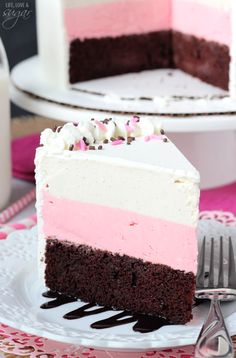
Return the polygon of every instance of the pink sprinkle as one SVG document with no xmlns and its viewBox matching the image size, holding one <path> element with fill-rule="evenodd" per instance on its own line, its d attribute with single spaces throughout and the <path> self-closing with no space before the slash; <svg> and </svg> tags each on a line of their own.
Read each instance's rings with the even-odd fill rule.
<svg viewBox="0 0 236 358">
<path fill-rule="evenodd" d="M 107 130 L 107 128 L 105 124 L 97 120 L 95 120 L 95 122 L 102 131 L 106 132 Z"/>
<path fill-rule="evenodd" d="M 163 138 L 159 135 L 152 134 L 150 137 L 151 140 L 160 140 Z"/>
<path fill-rule="evenodd" d="M 0 240 L 2 240 L 6 239 L 7 235 L 6 233 L 2 232 L 0 232 Z"/>
<path fill-rule="evenodd" d="M 131 120 L 131 122 L 133 125 L 137 123 L 139 119 L 139 117 L 135 116 L 133 116 Z"/>
<path fill-rule="evenodd" d="M 18 223 L 17 223 L 10 224 L 11 227 L 17 230 L 26 229 L 26 226 L 24 224 Z"/>
<path fill-rule="evenodd" d="M 150 136 L 148 135 L 149 136 L 145 136 L 144 139 L 146 142 L 150 141 Z"/>
<path fill-rule="evenodd" d="M 112 145 L 119 145 L 123 143 L 125 141 L 121 140 L 116 140 L 112 142 Z"/>
<path fill-rule="evenodd" d="M 79 143 L 80 143 L 80 148 L 82 151 L 86 151 L 87 147 L 83 139 L 81 139 Z"/>
<path fill-rule="evenodd" d="M 87 147 L 83 139 L 80 140 L 80 141 L 75 144 L 75 149 L 81 150 L 82 151 L 86 151 Z"/>
</svg>

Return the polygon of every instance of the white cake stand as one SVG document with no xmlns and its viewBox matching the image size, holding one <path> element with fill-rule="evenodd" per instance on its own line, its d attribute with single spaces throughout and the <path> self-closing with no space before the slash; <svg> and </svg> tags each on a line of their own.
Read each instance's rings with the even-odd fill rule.
<svg viewBox="0 0 236 358">
<path fill-rule="evenodd" d="M 39 115 L 64 121 L 71 121 L 88 120 L 93 117 L 102 118 L 111 117 L 122 120 L 128 120 L 132 114 L 137 113 L 144 117 L 150 117 L 157 120 L 161 120 L 164 128 L 169 136 L 200 171 L 202 179 L 202 187 L 206 188 L 218 186 L 234 181 L 236 177 L 236 164 L 233 159 L 236 152 L 235 130 L 236 126 L 236 101 L 232 101 L 228 96 L 227 92 L 215 88 L 189 76 L 178 70 L 162 70 L 148 71 L 138 74 L 131 74 L 96 80 L 81 83 L 74 86 L 70 89 L 63 89 L 52 87 L 47 81 L 40 67 L 39 58 L 35 56 L 17 65 L 12 71 L 11 96 L 13 102 L 22 108 Z M 176 93 L 181 95 L 176 97 Z"/>
</svg>

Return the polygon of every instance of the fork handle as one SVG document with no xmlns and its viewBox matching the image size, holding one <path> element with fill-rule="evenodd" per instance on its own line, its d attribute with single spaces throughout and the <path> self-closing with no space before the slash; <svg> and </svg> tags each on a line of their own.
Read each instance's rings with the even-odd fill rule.
<svg viewBox="0 0 236 358">
<path fill-rule="evenodd" d="M 195 357 L 200 358 L 204 357 L 205 358 L 211 357 L 212 358 L 217 357 L 226 358 L 224 357 L 230 358 L 234 356 L 234 352 L 232 342 L 230 336 L 226 327 L 220 305 L 220 301 L 216 298 L 212 298 L 209 313 L 207 318 L 202 328 L 196 343 L 195 352 Z"/>
</svg>

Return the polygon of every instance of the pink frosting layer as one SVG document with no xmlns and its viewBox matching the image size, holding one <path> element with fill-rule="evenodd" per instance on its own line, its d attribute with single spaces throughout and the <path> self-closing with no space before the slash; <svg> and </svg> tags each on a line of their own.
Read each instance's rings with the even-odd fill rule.
<svg viewBox="0 0 236 358">
<path fill-rule="evenodd" d="M 124 35 L 138 34 L 148 32 L 172 29 L 196 36 L 207 40 L 219 42 L 223 44 L 230 45 L 231 41 L 231 28 L 230 13 L 227 11 L 199 3 L 194 3 L 187 0 L 148 0 L 128 0 L 126 1 L 116 1 L 109 3 L 104 3 L 65 9 L 65 21 L 67 34 L 70 40 L 74 38 L 97 38 L 109 36 L 114 37 Z"/>
<path fill-rule="evenodd" d="M 174 0 L 172 6 L 172 29 L 188 34 L 194 35 L 200 38 L 203 38 L 209 41 L 214 41 L 230 46 L 232 37 L 231 26 L 231 17 L 230 12 L 225 10 L 198 3 L 191 2 L 187 0 Z"/>
<path fill-rule="evenodd" d="M 108 251 L 114 253 L 124 254 L 154 263 L 164 264 L 177 269 L 188 271 L 196 272 L 196 262 L 197 252 L 196 233 L 194 228 L 153 217 L 145 216 L 134 212 L 100 205 L 75 201 L 66 199 L 56 198 L 45 191 L 43 194 L 43 204 L 42 209 L 43 221 L 43 230 L 45 236 L 55 236 L 60 240 L 67 240 L 77 244 L 84 244 L 99 249 Z"/>
<path fill-rule="evenodd" d="M 80 8 L 67 8 L 65 11 L 65 20 L 67 33 L 70 39 L 78 37 L 81 38 L 96 38 L 110 36 L 114 37 L 122 35 L 138 34 L 142 33 L 155 31 L 159 30 L 170 29 L 171 23 L 171 0 L 149 0 L 147 6 L 147 0 L 127 0 L 125 1 L 116 1 L 109 3 L 104 3 L 78 7 Z"/>
</svg>

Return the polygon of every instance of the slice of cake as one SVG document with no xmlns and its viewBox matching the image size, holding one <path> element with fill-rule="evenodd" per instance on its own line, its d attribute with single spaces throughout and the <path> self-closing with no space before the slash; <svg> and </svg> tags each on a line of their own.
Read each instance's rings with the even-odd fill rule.
<svg viewBox="0 0 236 358">
<path fill-rule="evenodd" d="M 40 258 L 47 287 L 51 290 L 89 302 L 121 309 L 164 317 L 175 323 L 186 323 L 191 319 L 192 303 L 194 294 L 197 254 L 196 227 L 198 216 L 199 186 L 199 174 L 174 145 L 166 137 L 158 122 L 144 120 L 134 117 L 125 124 L 108 119 L 101 121 L 94 120 L 76 125 L 69 123 L 54 131 L 47 129 L 41 135 L 41 147 L 37 149 L 36 160 L 37 206 L 39 232 Z"/>
<path fill-rule="evenodd" d="M 236 38 L 233 24 L 236 17 L 236 8 L 230 0 L 49 0 L 37 0 L 38 43 L 41 65 L 47 79 L 54 85 L 66 86 L 78 82 L 103 77 L 132 72 L 161 68 L 178 68 L 211 84 L 227 90 L 231 84 L 231 92 L 235 87 L 235 48 Z"/>
</svg>

